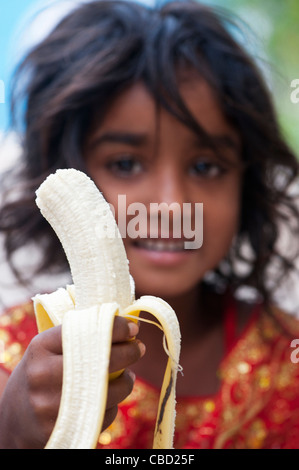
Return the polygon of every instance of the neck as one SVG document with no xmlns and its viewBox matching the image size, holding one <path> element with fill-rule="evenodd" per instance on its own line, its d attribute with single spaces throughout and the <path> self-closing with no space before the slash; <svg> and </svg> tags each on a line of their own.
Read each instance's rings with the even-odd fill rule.
<svg viewBox="0 0 299 470">
<path fill-rule="evenodd" d="M 179 295 L 174 297 L 164 299 L 173 309 L 176 313 L 180 324 L 181 334 L 184 336 L 188 334 L 188 337 L 194 330 L 194 322 L 199 325 L 200 319 L 204 316 L 204 312 L 201 309 L 201 287 L 197 285 L 194 289 L 186 294 Z"/>
<path fill-rule="evenodd" d="M 178 318 L 182 336 L 187 337 L 191 340 L 193 337 L 198 339 L 199 337 L 207 332 L 219 322 L 221 318 L 221 304 L 222 300 L 221 296 L 207 294 L 204 290 L 201 285 L 197 285 L 192 290 L 180 295 L 163 298 L 174 310 Z"/>
<path fill-rule="evenodd" d="M 217 388 L 218 382 L 215 371 L 220 361 L 222 352 L 222 340 L 223 334 L 221 321 L 222 315 L 221 304 L 222 300 L 221 296 L 207 294 L 202 287 L 197 286 L 185 295 L 164 298 L 175 311 L 179 321 L 182 339 L 180 363 L 184 371 L 184 377 L 178 377 L 177 391 L 182 395 L 195 394 L 205 394 Z M 138 338 L 146 344 L 146 355 L 132 367 L 135 373 L 140 377 L 157 386 L 161 385 L 167 360 L 163 345 L 163 336 L 161 331 L 155 326 L 140 323 L 140 331 Z M 153 320 L 151 315 L 142 312 L 141 316 Z M 202 380 L 194 379 L 200 376 Z"/>
</svg>

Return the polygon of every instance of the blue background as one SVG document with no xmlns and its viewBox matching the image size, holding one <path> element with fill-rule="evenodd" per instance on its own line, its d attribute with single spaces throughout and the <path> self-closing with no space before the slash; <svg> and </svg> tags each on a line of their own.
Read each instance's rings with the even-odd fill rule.
<svg viewBox="0 0 299 470">
<path fill-rule="evenodd" d="M 0 103 L 0 130 L 5 130 L 8 124 L 9 110 L 9 84 L 14 62 L 17 52 L 14 42 L 16 35 L 16 33 L 19 29 L 24 16 L 29 9 L 31 7 L 36 4 L 36 0 L 9 0 L 5 2 L 2 0 L 0 8 L 0 80 L 4 81 L 5 91 L 5 103 Z"/>
</svg>

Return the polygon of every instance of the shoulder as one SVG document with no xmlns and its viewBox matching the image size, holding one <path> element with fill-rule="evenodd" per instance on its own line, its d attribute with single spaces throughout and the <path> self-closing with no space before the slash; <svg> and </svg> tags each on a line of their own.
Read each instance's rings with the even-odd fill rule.
<svg viewBox="0 0 299 470">
<path fill-rule="evenodd" d="M 37 330 L 34 311 L 32 302 L 29 301 L 23 304 L 9 308 L 0 315 L 0 339 L 1 351 L 2 351 L 0 364 L 1 368 L 9 372 L 11 372 L 21 359 L 28 345 L 32 339 L 37 334 Z"/>
<path fill-rule="evenodd" d="M 289 339 L 291 338 L 298 337 L 299 339 L 299 317 L 293 314 L 288 313 L 285 311 L 274 305 L 273 305 L 268 309 L 264 309 L 263 314 L 263 320 L 270 326 L 271 323 L 273 329 L 275 329 L 280 335 L 284 336 Z"/>
</svg>

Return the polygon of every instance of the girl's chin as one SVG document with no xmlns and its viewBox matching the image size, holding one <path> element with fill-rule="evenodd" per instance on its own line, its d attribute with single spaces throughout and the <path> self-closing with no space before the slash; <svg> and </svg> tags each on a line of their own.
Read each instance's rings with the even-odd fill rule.
<svg viewBox="0 0 299 470">
<path fill-rule="evenodd" d="M 199 265 L 201 267 L 199 252 L 198 250 L 160 250 L 148 249 L 131 244 L 126 247 L 128 257 L 130 261 L 130 271 L 135 281 L 136 291 L 142 295 L 152 295 L 163 298 L 174 298 L 191 292 L 200 281 Z"/>
<path fill-rule="evenodd" d="M 145 273 L 139 275 L 136 273 L 134 278 L 135 282 L 136 293 L 136 297 L 139 297 L 143 295 L 150 295 L 154 296 L 159 297 L 165 300 L 180 297 L 185 295 L 188 296 L 192 290 L 193 290 L 199 285 L 200 281 L 193 282 L 195 281 L 193 279 L 189 281 L 185 278 L 185 282 L 182 282 L 182 278 L 177 279 L 173 276 L 162 275 L 152 276 L 153 275 L 143 276 L 147 273 L 143 272 Z"/>
</svg>

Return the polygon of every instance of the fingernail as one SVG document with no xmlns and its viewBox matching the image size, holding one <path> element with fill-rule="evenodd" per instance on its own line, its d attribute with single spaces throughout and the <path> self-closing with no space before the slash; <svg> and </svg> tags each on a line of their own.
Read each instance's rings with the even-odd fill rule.
<svg viewBox="0 0 299 470">
<path fill-rule="evenodd" d="M 140 351 L 141 357 L 145 354 L 146 348 L 144 344 L 145 343 L 143 343 L 140 341 L 138 341 L 138 346 Z"/>
<path fill-rule="evenodd" d="M 137 324 L 133 322 L 128 322 L 129 334 L 130 337 L 133 337 L 137 335 L 139 331 L 139 328 Z"/>
<path fill-rule="evenodd" d="M 136 378 L 136 374 L 131 370 L 128 370 L 128 374 L 129 374 L 133 381 L 134 382 Z"/>
</svg>

